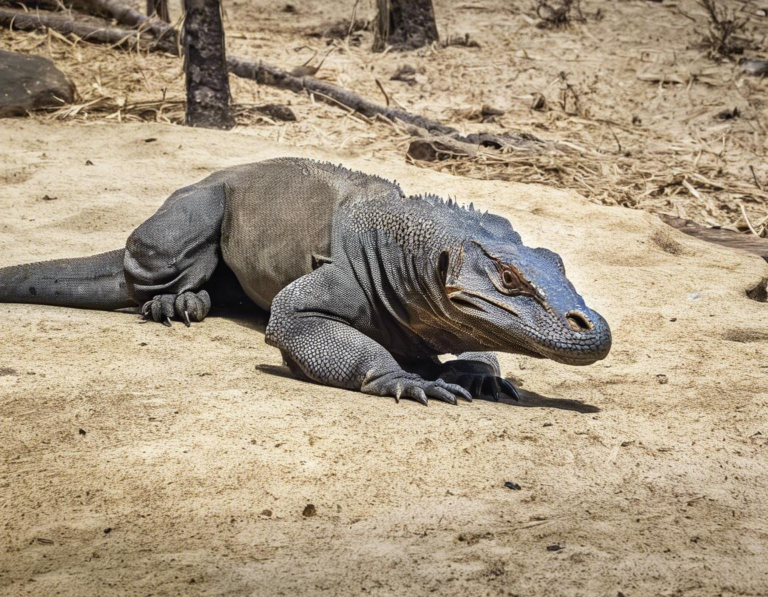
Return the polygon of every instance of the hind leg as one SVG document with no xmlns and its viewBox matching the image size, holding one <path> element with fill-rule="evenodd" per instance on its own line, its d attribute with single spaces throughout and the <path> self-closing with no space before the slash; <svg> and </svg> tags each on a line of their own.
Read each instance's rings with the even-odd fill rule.
<svg viewBox="0 0 768 597">
<path fill-rule="evenodd" d="M 145 320 L 151 319 L 169 325 L 172 318 L 182 319 L 187 326 L 193 321 L 200 321 L 207 315 L 211 305 L 210 295 L 202 287 L 213 274 L 220 260 L 219 242 L 221 225 L 226 201 L 226 188 L 224 184 L 211 181 L 202 182 L 179 190 L 170 196 L 156 214 L 143 223 L 128 239 L 125 258 L 125 275 L 129 293 L 136 302 L 142 305 L 142 315 Z"/>
</svg>

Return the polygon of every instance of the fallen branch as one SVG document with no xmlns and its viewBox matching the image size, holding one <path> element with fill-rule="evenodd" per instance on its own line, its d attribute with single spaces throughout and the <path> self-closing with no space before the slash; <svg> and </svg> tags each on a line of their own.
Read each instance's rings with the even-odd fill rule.
<svg viewBox="0 0 768 597">
<path fill-rule="evenodd" d="M 297 77 L 277 67 L 261 62 L 249 62 L 236 57 L 228 57 L 227 62 L 229 72 L 243 78 L 248 78 L 259 83 L 293 91 L 297 93 L 306 92 L 330 104 L 337 104 L 369 118 L 381 117 L 392 122 L 399 122 L 407 125 L 406 129 L 412 136 L 421 137 L 428 136 L 437 137 L 444 136 L 463 143 L 498 148 L 515 146 L 532 149 L 537 145 L 545 146 L 543 140 L 529 134 L 519 135 L 508 133 L 497 135 L 485 133 L 465 136 L 459 133 L 457 129 L 420 115 L 372 102 L 353 92 L 309 76 Z"/>
<path fill-rule="evenodd" d="M 78 10 L 97 16 L 108 17 L 115 20 L 120 24 L 150 31 L 158 37 L 166 34 L 171 28 L 168 24 L 153 20 L 142 13 L 124 4 L 119 0 L 72 0 L 72 7 Z"/>
<path fill-rule="evenodd" d="M 713 243 L 750 252 L 760 256 L 768 262 L 768 239 L 766 239 L 718 228 L 706 228 L 690 220 L 662 214 L 660 218 L 667 224 L 691 236 Z"/>
<path fill-rule="evenodd" d="M 309 76 L 297 77 L 279 68 L 260 61 L 251 62 L 235 57 L 229 57 L 227 61 L 229 71 L 239 77 L 251 79 L 259 83 L 289 90 L 298 93 L 306 92 L 317 96 L 317 98 L 331 103 L 337 103 L 369 118 L 381 116 L 392 121 L 399 121 L 425 130 L 432 134 L 453 136 L 459 134 L 456 129 L 433 120 L 400 109 L 384 106 L 368 100 L 353 92 Z"/>
<path fill-rule="evenodd" d="M 77 21 L 64 17 L 39 13 L 28 13 L 16 10 L 0 8 L 0 25 L 13 29 L 27 31 L 44 31 L 51 29 L 63 35 L 74 35 L 85 41 L 96 43 L 101 43 L 131 49 L 138 47 L 161 51 L 168 51 L 165 43 L 158 42 L 154 36 L 148 37 L 143 31 L 122 29 L 110 27 L 98 27 L 86 22 Z"/>
</svg>

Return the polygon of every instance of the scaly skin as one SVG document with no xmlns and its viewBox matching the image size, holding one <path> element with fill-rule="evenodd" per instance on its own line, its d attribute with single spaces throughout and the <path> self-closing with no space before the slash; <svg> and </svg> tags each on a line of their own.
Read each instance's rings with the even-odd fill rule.
<svg viewBox="0 0 768 597">
<path fill-rule="evenodd" d="M 549 250 L 527 248 L 507 220 L 431 196 L 406 197 L 399 186 L 384 179 L 305 159 L 284 158 L 227 169 L 173 193 L 157 213 L 130 235 L 125 250 L 78 260 L 19 266 L 0 270 L 0 302 L 33 302 L 77 307 L 115 309 L 132 305 L 140 307 L 143 317 L 169 325 L 176 317 L 188 325 L 201 320 L 231 292 L 229 278 L 259 306 L 271 310 L 265 341 L 279 348 L 293 373 L 315 382 L 377 395 L 410 398 L 426 404 L 430 397 L 455 404 L 457 399 L 518 397 L 514 386 L 502 377 L 494 351 L 532 355 L 574 365 L 587 365 L 607 356 L 612 341 L 609 327 L 601 316 L 588 308 L 566 277 L 562 260 Z M 459 354 L 459 359 L 440 364 L 438 355 Z"/>
</svg>

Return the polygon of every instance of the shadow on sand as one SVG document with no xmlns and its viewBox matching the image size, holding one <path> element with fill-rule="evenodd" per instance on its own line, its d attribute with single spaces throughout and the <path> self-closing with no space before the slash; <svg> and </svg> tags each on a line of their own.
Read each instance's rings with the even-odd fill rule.
<svg viewBox="0 0 768 597">
<path fill-rule="evenodd" d="M 536 393 L 518 388 L 518 392 L 520 396 L 520 401 L 518 402 L 508 398 L 500 398 L 499 402 L 510 406 L 530 408 L 544 408 L 573 411 L 585 414 L 592 414 L 601 412 L 601 408 L 576 400 L 561 398 L 544 396 Z"/>
<path fill-rule="evenodd" d="M 592 414 L 601 412 L 600 408 L 580 401 L 569 399 L 543 396 L 534 392 L 518 389 L 520 397 L 520 403 L 510 399 L 503 397 L 496 403 L 514 407 L 524 407 L 529 408 L 534 407 L 573 411 L 585 414 Z M 260 364 L 255 367 L 258 371 L 271 375 L 288 379 L 292 379 L 301 381 L 305 383 L 314 383 L 305 380 L 301 380 L 291 372 L 287 366 L 280 366 L 269 364 Z M 493 400 L 479 399 L 493 402 Z"/>
</svg>

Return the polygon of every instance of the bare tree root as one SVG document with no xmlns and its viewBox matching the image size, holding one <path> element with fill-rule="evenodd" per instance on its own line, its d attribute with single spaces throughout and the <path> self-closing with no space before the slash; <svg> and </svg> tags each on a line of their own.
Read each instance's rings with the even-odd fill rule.
<svg viewBox="0 0 768 597">
<path fill-rule="evenodd" d="M 230 55 L 227 59 L 228 71 L 237 76 L 253 80 L 258 83 L 292 91 L 299 94 L 308 93 L 325 102 L 369 118 L 379 117 L 394 123 L 402 123 L 411 135 L 432 143 L 444 136 L 460 144 L 497 148 L 514 147 L 530 150 L 544 148 L 545 142 L 533 135 L 506 133 L 499 135 L 485 133 L 463 136 L 457 129 L 417 114 L 372 102 L 353 92 L 309 76 L 297 77 L 277 67 L 260 61 L 251 62 Z M 65 35 L 72 34 L 92 43 L 104 43 L 124 48 L 138 47 L 151 51 L 161 51 L 179 56 L 178 31 L 162 21 L 150 19 L 141 13 L 126 7 L 117 0 L 75 0 L 75 8 L 111 17 L 121 24 L 139 28 L 138 31 L 96 26 L 59 16 L 27 13 L 8 9 L 0 9 L 0 25 L 28 31 L 51 29 Z"/>
</svg>

